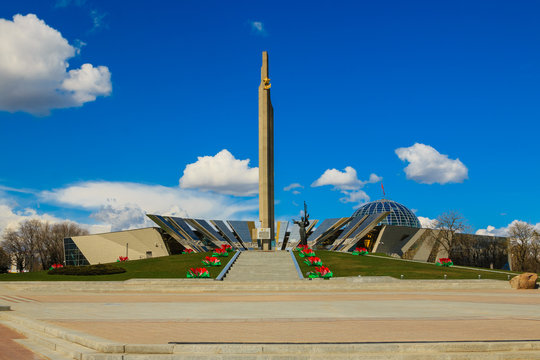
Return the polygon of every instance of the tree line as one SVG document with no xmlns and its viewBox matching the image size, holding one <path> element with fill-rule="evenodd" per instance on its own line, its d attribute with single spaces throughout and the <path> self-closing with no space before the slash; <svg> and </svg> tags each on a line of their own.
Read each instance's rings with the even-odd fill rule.
<svg viewBox="0 0 540 360">
<path fill-rule="evenodd" d="M 451 211 L 442 214 L 435 220 L 433 226 L 439 233 L 431 239 L 438 247 L 445 250 L 456 264 L 465 265 L 500 268 L 507 262 L 511 262 L 512 270 L 519 271 L 540 272 L 540 233 L 532 224 L 521 221 L 515 221 L 508 227 L 506 241 L 500 241 L 505 238 L 472 236 L 465 233 L 471 229 L 466 220 L 459 212 Z"/>
<path fill-rule="evenodd" d="M 465 232 L 470 230 L 466 220 L 459 212 L 451 211 L 442 214 L 434 221 L 433 228 L 439 231 L 437 235 L 432 237 L 437 249 L 445 250 L 456 264 L 500 268 L 510 259 L 513 271 L 521 271 L 540 272 L 540 234 L 533 225 L 525 222 L 517 221 L 511 224 L 508 229 L 508 236 L 504 242 L 499 238 L 471 236 Z M 87 230 L 72 222 L 51 223 L 37 219 L 24 220 L 14 229 L 5 229 L 0 246 L 0 272 L 6 272 L 14 263 L 18 271 L 37 271 L 49 268 L 52 264 L 64 262 L 64 238 L 90 234 Z"/>
<path fill-rule="evenodd" d="M 31 219 L 20 222 L 16 229 L 6 229 L 2 236 L 2 241 L 0 244 L 0 272 L 7 272 L 13 263 L 19 271 L 36 271 L 47 269 L 53 264 L 64 262 L 64 238 L 69 237 L 90 234 L 87 230 L 72 222 L 51 223 L 37 219 Z"/>
</svg>

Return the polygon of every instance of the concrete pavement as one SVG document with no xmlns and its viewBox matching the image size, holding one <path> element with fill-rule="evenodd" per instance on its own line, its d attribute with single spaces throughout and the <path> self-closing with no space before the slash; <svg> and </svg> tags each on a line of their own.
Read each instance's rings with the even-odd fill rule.
<svg viewBox="0 0 540 360">
<path fill-rule="evenodd" d="M 435 282 L 416 281 L 417 290 L 412 289 L 412 282 L 398 281 L 385 282 L 383 278 L 381 283 L 391 284 L 393 288 L 377 287 L 375 280 L 362 283 L 355 281 L 283 281 L 269 282 L 265 286 L 247 281 L 229 282 L 231 286 L 223 287 L 223 282 L 195 282 L 182 289 L 178 281 L 175 292 L 171 292 L 171 282 L 147 281 L 148 290 L 142 290 L 144 281 L 138 281 L 137 291 L 126 290 L 120 283 L 88 284 L 100 291 L 72 292 L 73 287 L 82 285 L 69 284 L 32 287 L 28 284 L 0 283 L 0 296 L 3 303 L 12 307 L 12 312 L 0 312 L 0 319 L 4 324 L 34 336 L 40 331 L 49 331 L 46 336 L 89 340 L 79 349 L 66 352 L 91 355 L 96 359 L 101 352 L 91 347 L 99 343 L 103 351 L 110 343 L 125 352 L 127 344 L 150 344 L 147 346 L 167 346 L 168 342 L 191 343 L 268 343 L 283 344 L 284 348 L 271 356 L 259 354 L 253 358 L 302 358 L 285 351 L 287 344 L 323 343 L 334 344 L 336 354 L 343 350 L 336 344 L 385 343 L 389 344 L 406 343 L 413 348 L 427 341 L 437 343 L 441 346 L 450 342 L 478 342 L 488 348 L 496 341 L 508 343 L 509 347 L 497 354 L 509 359 L 512 346 L 521 346 L 519 353 L 529 358 L 540 357 L 540 353 L 532 344 L 539 344 L 540 337 L 540 290 L 517 291 L 508 288 L 505 282 L 478 281 L 473 284 L 469 281 L 457 282 Z M 202 353 L 187 355 L 185 345 L 178 345 L 170 354 L 182 353 L 183 358 L 201 358 Z M 234 349 L 236 355 L 242 352 L 242 346 Z M 381 358 L 392 358 L 380 353 Z M 490 353 L 479 351 L 477 355 Z M 318 358 L 313 354 L 306 358 Z"/>
</svg>

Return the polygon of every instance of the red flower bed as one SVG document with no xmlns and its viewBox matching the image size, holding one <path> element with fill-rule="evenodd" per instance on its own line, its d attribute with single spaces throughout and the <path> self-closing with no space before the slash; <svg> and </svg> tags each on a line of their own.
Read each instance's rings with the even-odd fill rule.
<svg viewBox="0 0 540 360">
<path fill-rule="evenodd" d="M 439 259 L 436 263 L 437 266 L 443 266 L 448 267 L 453 266 L 453 263 L 450 258 L 439 258 Z"/>
<path fill-rule="evenodd" d="M 304 259 L 304 263 L 305 263 L 309 266 L 320 266 L 322 265 L 322 261 L 319 257 L 309 256 L 311 257 L 307 257 Z"/>
<path fill-rule="evenodd" d="M 357 247 L 352 253 L 352 255 L 367 255 L 368 253 L 367 249 L 362 247 Z"/>
<path fill-rule="evenodd" d="M 222 248 L 218 248 L 218 249 L 213 250 L 213 256 L 218 257 L 227 257 L 228 255 L 228 254 L 227 250 Z"/>
<path fill-rule="evenodd" d="M 301 251 L 309 248 L 308 245 L 297 245 L 296 249 L 297 251 Z"/>
<path fill-rule="evenodd" d="M 209 272 L 206 268 L 202 267 L 204 268 L 190 268 L 187 273 L 187 277 L 190 278 L 208 278 L 210 277 Z"/>
<path fill-rule="evenodd" d="M 205 259 L 202 260 L 203 265 L 212 266 L 219 266 L 221 265 L 221 261 L 219 258 L 215 257 L 206 256 Z"/>
<path fill-rule="evenodd" d="M 299 256 L 303 258 L 306 257 L 315 256 L 315 252 L 311 249 L 307 248 L 303 248 L 299 253 Z"/>
<path fill-rule="evenodd" d="M 125 256 L 119 256 L 117 260 L 117 262 L 124 262 L 129 260 L 127 256 L 123 257 Z"/>
<path fill-rule="evenodd" d="M 192 249 L 187 248 L 185 249 L 184 249 L 182 253 L 185 254 L 190 254 L 194 252 L 194 250 Z"/>
<path fill-rule="evenodd" d="M 307 274 L 309 278 L 323 278 L 327 279 L 332 277 L 334 275 L 333 274 L 328 267 L 325 266 L 315 267 L 315 271 L 311 272 L 307 272 L 309 273 Z"/>
<path fill-rule="evenodd" d="M 49 270 L 57 269 L 65 267 L 61 264 L 52 264 Z"/>
<path fill-rule="evenodd" d="M 227 251 L 232 250 L 232 246 L 228 244 L 222 244 L 221 247 L 221 249 L 223 249 Z"/>
</svg>

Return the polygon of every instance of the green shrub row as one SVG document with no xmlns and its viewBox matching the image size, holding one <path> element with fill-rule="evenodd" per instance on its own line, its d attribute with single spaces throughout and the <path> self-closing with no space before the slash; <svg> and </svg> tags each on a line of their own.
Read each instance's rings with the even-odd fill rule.
<svg viewBox="0 0 540 360">
<path fill-rule="evenodd" d="M 108 264 L 97 264 L 99 265 L 77 266 L 70 266 L 49 270 L 47 274 L 54 275 L 106 275 L 122 273 L 126 272 L 126 269 L 116 266 Z"/>
</svg>

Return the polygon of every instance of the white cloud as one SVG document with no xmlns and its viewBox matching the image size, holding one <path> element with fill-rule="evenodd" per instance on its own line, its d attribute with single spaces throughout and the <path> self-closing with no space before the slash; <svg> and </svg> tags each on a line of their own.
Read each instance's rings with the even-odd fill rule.
<svg viewBox="0 0 540 360">
<path fill-rule="evenodd" d="M 146 215 L 145 210 L 134 204 L 121 205 L 116 207 L 109 203 L 109 204 L 102 206 L 99 211 L 98 211 L 90 216 L 104 224 L 110 224 L 111 231 L 156 226 Z M 175 214 L 170 215 L 186 215 L 184 214 Z"/>
<path fill-rule="evenodd" d="M 38 217 L 52 222 L 65 221 L 46 214 L 37 214 L 35 210 L 29 209 L 14 211 L 15 205 L 3 201 L 2 192 L 30 194 L 36 196 L 40 202 L 85 211 L 98 223 L 94 225 L 80 224 L 94 233 L 138 228 L 156 225 L 145 214 L 150 213 L 186 217 L 214 219 L 241 219 L 254 218 L 258 205 L 257 199 L 240 200 L 231 196 L 206 192 L 211 190 L 228 194 L 241 195 L 256 193 L 258 181 L 258 168 L 249 168 L 249 160 L 236 160 L 226 149 L 212 157 L 200 157 L 196 163 L 188 165 L 180 182 L 184 185 L 197 184 L 205 191 L 127 182 L 90 181 L 82 182 L 51 190 L 38 192 L 24 189 L 15 189 L 0 185 L 0 223 L 0 229 L 13 225 L 27 218 Z M 204 177 L 218 176 L 218 181 L 210 181 Z M 195 183 L 199 177 L 200 184 Z"/>
<path fill-rule="evenodd" d="M 436 221 L 435 219 L 431 219 L 427 217 L 417 216 L 417 217 L 420 222 L 422 228 L 435 228 L 436 226 Z"/>
<path fill-rule="evenodd" d="M 258 194 L 258 179 L 259 171 L 257 167 L 249 168 L 250 159 L 242 160 L 236 159 L 228 150 L 224 149 L 214 156 L 202 156 L 194 163 L 187 165 L 179 182 L 181 188 L 186 189 L 196 189 L 204 191 L 212 191 L 218 193 L 239 196 L 249 196 Z"/>
<path fill-rule="evenodd" d="M 414 145 L 406 148 L 399 148 L 394 151 L 402 161 L 408 161 L 409 165 L 404 169 L 407 178 L 420 183 L 430 184 L 437 183 L 441 184 L 452 183 L 460 183 L 468 178 L 468 168 L 458 159 L 453 160 L 448 158 L 448 155 L 440 154 L 437 150 L 430 146 L 425 144 L 415 143 Z"/>
<path fill-rule="evenodd" d="M 359 180 L 355 169 L 348 165 L 343 172 L 334 168 L 332 169 L 327 169 L 316 181 L 312 183 L 311 187 L 317 187 L 329 185 L 334 187 L 333 190 L 339 190 L 346 196 L 339 199 L 341 202 L 346 203 L 352 202 L 357 204 L 352 208 L 357 208 L 370 199 L 368 195 L 364 191 L 359 190 L 369 183 L 374 183 L 382 181 L 383 178 L 373 173 L 370 176 L 368 180 L 363 181 Z"/>
<path fill-rule="evenodd" d="M 507 236 L 508 232 L 508 225 L 507 227 L 495 228 L 494 226 L 488 225 L 486 229 L 481 229 L 477 230 L 475 234 L 479 235 L 500 236 Z"/>
<path fill-rule="evenodd" d="M 77 102 L 82 104 L 88 102 L 93 101 L 102 94 L 108 94 L 112 91 L 112 87 L 110 79 L 110 73 L 107 67 L 101 66 L 95 68 L 90 64 L 83 64 L 80 69 L 72 70 L 69 71 L 68 76 L 63 82 L 62 87 L 72 93 L 72 96 Z"/>
<path fill-rule="evenodd" d="M 316 181 L 312 183 L 311 187 L 316 187 L 328 185 L 333 185 L 336 189 L 345 190 L 354 190 L 358 189 L 362 186 L 362 182 L 358 179 L 356 170 L 348 165 L 343 172 L 336 169 L 327 169 Z"/>
<path fill-rule="evenodd" d="M 4 202 L 0 206 L 0 237 L 5 229 L 15 229 L 21 221 L 28 219 L 37 218 L 42 220 L 46 220 L 52 222 L 57 222 L 60 220 L 53 216 L 47 215 L 38 215 L 34 209 L 27 208 L 16 211 L 13 206 Z"/>
<path fill-rule="evenodd" d="M 316 181 L 312 183 L 311 187 L 316 187 L 328 185 L 334 186 L 335 190 L 357 190 L 361 188 L 368 183 L 375 183 L 381 181 L 383 177 L 380 177 L 375 174 L 374 173 L 370 174 L 369 180 L 363 181 L 358 179 L 356 170 L 348 165 L 343 171 L 335 169 L 327 169 Z"/>
<path fill-rule="evenodd" d="M 100 28 L 107 27 L 105 22 L 105 18 L 107 15 L 107 13 L 102 13 L 95 9 L 94 9 L 90 11 L 90 16 L 92 20 L 93 28 L 89 31 L 95 31 L 99 29 Z"/>
<path fill-rule="evenodd" d="M 44 213 L 38 213 L 35 209 L 27 208 L 16 210 L 16 204 L 10 203 L 4 200 L 0 204 L 0 239 L 5 229 L 16 229 L 22 221 L 33 219 L 37 219 L 51 223 L 58 223 L 67 221 L 74 222 L 74 221 L 67 219 L 62 219 L 50 214 Z M 110 225 L 102 224 L 77 224 L 86 229 L 91 233 L 97 233 L 110 231 L 111 229 Z"/>
<path fill-rule="evenodd" d="M 347 203 L 351 202 L 356 204 L 356 205 L 352 207 L 355 209 L 360 207 L 361 205 L 370 200 L 370 197 L 362 190 L 359 190 L 355 191 L 343 191 L 341 192 L 347 196 L 340 198 L 341 203 Z"/>
<path fill-rule="evenodd" d="M 505 227 L 497 228 L 493 226 L 489 225 L 484 229 L 480 229 L 476 231 L 476 234 L 479 235 L 500 236 L 504 237 L 508 236 L 508 231 L 509 227 L 516 223 L 525 223 L 524 221 L 518 220 L 513 220 L 512 222 Z M 534 225 L 535 229 L 540 232 L 540 223 L 538 223 Z"/>
<path fill-rule="evenodd" d="M 266 36 L 267 34 L 266 30 L 263 23 L 259 21 L 250 21 L 250 26 L 251 24 L 252 31 L 260 35 Z"/>
<path fill-rule="evenodd" d="M 292 191 L 293 194 L 296 195 L 300 194 L 300 191 L 294 189 L 302 189 L 305 187 L 298 183 L 293 183 L 283 188 L 284 191 Z"/>
<path fill-rule="evenodd" d="M 13 21 L 0 18 L 0 110 L 13 112 L 22 111 L 38 115 L 48 114 L 51 109 L 83 106 L 84 103 L 95 100 L 97 96 L 105 96 L 110 95 L 112 88 L 109 69 L 104 66 L 95 67 L 90 64 L 85 64 L 79 69 L 67 70 L 69 66 L 67 60 L 77 54 L 80 49 L 80 44 L 76 47 L 70 45 L 60 32 L 50 27 L 33 13 L 25 16 L 18 14 L 13 17 Z"/>
<path fill-rule="evenodd" d="M 72 4 L 75 6 L 83 6 L 86 2 L 86 0 L 57 0 L 55 4 L 55 7 L 58 8 L 63 8 L 68 6 Z"/>
<path fill-rule="evenodd" d="M 144 215 L 147 213 L 216 219 L 242 218 L 247 214 L 254 212 L 259 207 L 256 199 L 238 201 L 228 196 L 164 186 L 124 182 L 89 181 L 50 191 L 45 191 L 40 194 L 41 199 L 47 202 L 75 208 L 88 210 L 93 212 L 92 217 L 106 224 L 110 224 L 112 230 L 117 230 L 137 228 L 155 225 Z"/>
</svg>

